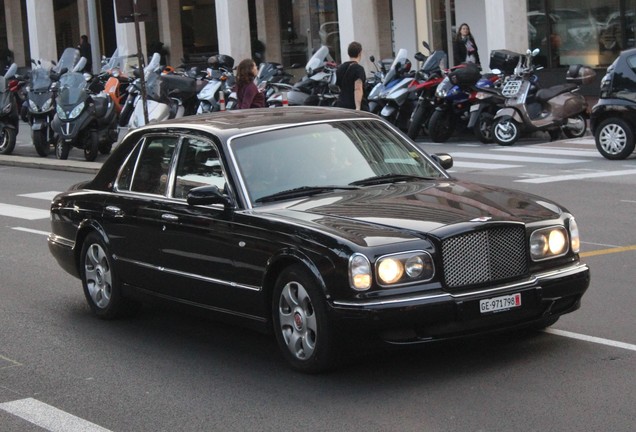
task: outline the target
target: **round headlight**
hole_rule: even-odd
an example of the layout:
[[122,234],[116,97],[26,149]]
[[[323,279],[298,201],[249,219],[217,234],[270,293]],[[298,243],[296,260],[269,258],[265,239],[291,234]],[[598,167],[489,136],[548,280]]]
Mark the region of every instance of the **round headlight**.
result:
[[390,258],[382,260],[379,264],[378,269],[378,275],[383,284],[392,284],[400,280],[404,272],[404,267],[400,261]]
[[566,245],[566,240],[564,232],[560,230],[554,230],[550,232],[548,241],[550,253],[554,255],[560,254],[564,252]]
[[424,262],[420,256],[414,256],[406,260],[405,265],[405,271],[407,275],[411,278],[418,278],[422,274],[424,267]]

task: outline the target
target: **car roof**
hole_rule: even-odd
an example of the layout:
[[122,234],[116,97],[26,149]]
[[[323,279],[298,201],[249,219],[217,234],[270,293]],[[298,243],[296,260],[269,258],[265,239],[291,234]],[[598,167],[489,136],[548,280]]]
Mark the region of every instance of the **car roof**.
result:
[[135,133],[155,129],[159,126],[163,129],[180,128],[187,128],[210,132],[227,137],[249,132],[284,126],[291,126],[304,123],[336,121],[351,119],[378,119],[380,118],[367,112],[341,108],[297,106],[299,107],[286,107],[234,110],[189,116],[148,125],[135,130]]

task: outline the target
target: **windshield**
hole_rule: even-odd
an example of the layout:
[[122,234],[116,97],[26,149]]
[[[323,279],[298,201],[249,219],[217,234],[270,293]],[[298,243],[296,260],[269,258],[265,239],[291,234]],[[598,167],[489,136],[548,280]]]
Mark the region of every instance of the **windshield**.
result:
[[67,68],[70,72],[79,60],[80,58],[80,53],[78,49],[74,48],[66,48],[60,58],[59,62],[54,68],[55,71],[59,73],[63,68]]
[[402,48],[398,52],[398,53],[393,62],[389,71],[388,71],[383,83],[386,87],[393,79],[398,78],[398,73],[397,69],[398,63],[402,67],[404,66],[408,56],[407,50]]
[[308,74],[310,71],[314,71],[319,68],[323,66],[328,55],[329,55],[329,51],[328,47],[323,45],[316,52],[310,59],[306,66],[306,70]]
[[65,106],[72,105],[76,105],[87,98],[86,91],[87,83],[82,73],[76,72],[70,72],[61,76],[59,83],[60,83],[59,104]]
[[50,72],[48,69],[42,68],[36,68],[32,70],[31,81],[31,87],[33,91],[39,92],[44,91],[48,91],[51,85]]
[[422,71],[428,74],[430,74],[441,69],[445,68],[446,64],[446,55],[444,51],[438,50],[432,53],[426,60],[422,67]]
[[411,143],[382,122],[373,120],[363,120],[306,125],[264,132],[236,138],[229,143],[242,178],[242,183],[252,202],[257,204],[267,197],[286,191],[313,189],[348,189],[395,181],[412,181],[424,178],[446,178],[445,174]]

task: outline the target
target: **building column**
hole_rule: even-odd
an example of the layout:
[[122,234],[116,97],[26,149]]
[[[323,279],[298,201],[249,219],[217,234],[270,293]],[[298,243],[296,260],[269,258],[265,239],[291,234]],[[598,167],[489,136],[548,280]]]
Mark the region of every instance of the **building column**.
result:
[[354,40],[362,44],[363,52],[362,65],[368,73],[376,69],[369,61],[369,56],[374,55],[378,61],[381,57],[378,26],[377,6],[375,0],[337,0],[340,40],[340,45],[342,56],[342,62],[348,61],[347,49],[349,44]]
[[485,27],[489,31],[484,34],[486,43],[484,51],[479,45],[480,56],[482,64],[482,68],[486,70],[489,62],[490,50],[505,49],[524,54],[529,47],[528,32],[527,4],[526,0],[485,0]]
[[31,58],[36,60],[40,59],[49,61],[53,60],[57,61],[58,56],[56,45],[56,38],[54,18],[53,0],[26,0],[27,16],[29,32],[30,52]]
[[256,11],[258,39],[263,42],[266,48],[265,53],[265,57],[266,61],[282,63],[282,51],[280,26],[279,5],[278,1],[266,0],[255,0]]
[[168,64],[176,67],[181,63],[184,56],[181,20],[181,11],[179,2],[172,0],[157,0],[159,34],[160,40],[164,45],[168,52]]
[[217,31],[219,47],[219,53],[229,55],[233,57],[237,63],[246,58],[251,58],[251,48],[249,18],[249,13],[247,0],[215,0],[216,9]]
[[[119,23],[115,17],[115,28],[118,51],[118,55],[121,56],[135,55],[138,53],[137,46],[137,41],[134,23]],[[146,47],[145,26],[143,22],[140,22],[139,25],[141,50],[145,60],[143,64],[147,64]],[[117,17],[116,2],[113,0],[113,6],[115,14],[114,16]],[[135,65],[138,63],[133,61],[129,65]]]
[[20,66],[28,66],[26,63],[26,48],[23,35],[24,34],[22,14],[20,0],[4,0],[6,26],[8,47],[13,53],[15,63]]
[[394,37],[394,50],[396,53],[401,49],[406,49],[410,60],[415,63],[413,55],[417,52],[423,49],[421,45],[417,40],[416,21],[416,10],[414,0],[408,0],[399,2],[392,2]]

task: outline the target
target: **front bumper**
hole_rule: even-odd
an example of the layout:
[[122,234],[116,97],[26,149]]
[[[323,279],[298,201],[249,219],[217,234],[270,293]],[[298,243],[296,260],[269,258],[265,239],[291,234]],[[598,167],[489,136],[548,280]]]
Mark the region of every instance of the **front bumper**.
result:
[[[455,294],[440,292],[378,300],[352,301],[333,301],[332,308],[333,316],[346,328],[363,331],[370,330],[378,334],[385,342],[400,344],[418,343],[531,326],[573,311],[580,307],[580,299],[589,286],[590,278],[589,267],[584,264],[580,263],[563,268],[535,275],[525,280],[489,288]],[[517,293],[521,294],[521,307],[490,313],[480,313],[480,300]]]

